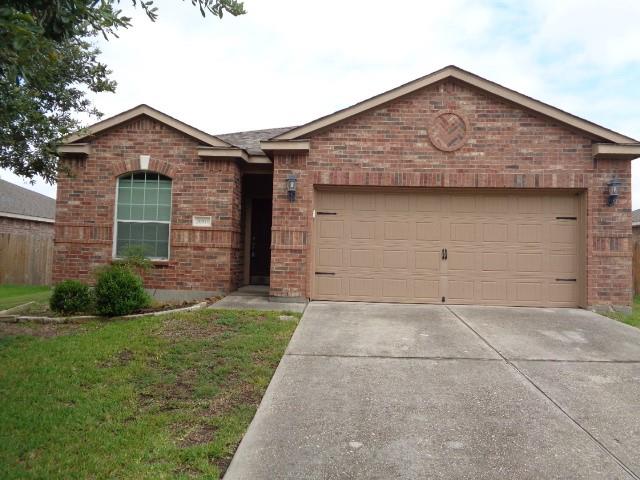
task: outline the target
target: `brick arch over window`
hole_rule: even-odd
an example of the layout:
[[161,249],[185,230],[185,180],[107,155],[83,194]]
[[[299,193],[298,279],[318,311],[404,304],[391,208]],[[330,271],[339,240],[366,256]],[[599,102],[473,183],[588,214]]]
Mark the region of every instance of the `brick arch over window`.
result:
[[[141,167],[139,158],[135,158],[133,159],[124,159],[114,163],[111,169],[111,171],[114,177],[118,177],[130,173],[143,170]],[[151,156],[148,166],[147,171],[159,173],[173,179],[175,175],[175,168],[169,163],[165,161],[155,159]]]

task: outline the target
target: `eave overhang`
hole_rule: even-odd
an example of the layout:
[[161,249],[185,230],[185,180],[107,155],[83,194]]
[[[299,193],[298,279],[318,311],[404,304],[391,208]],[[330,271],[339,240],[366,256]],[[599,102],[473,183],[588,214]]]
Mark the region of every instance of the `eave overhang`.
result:
[[239,159],[245,162],[249,162],[249,156],[245,150],[238,148],[230,148],[208,147],[198,147],[198,156],[204,158],[208,158],[235,159]]
[[593,158],[611,158],[625,160],[632,160],[640,157],[640,143],[615,144],[603,143],[597,143],[593,144]]
[[293,153],[304,153],[309,151],[310,147],[310,140],[271,140],[267,141],[260,141],[260,149],[265,152],[268,156],[272,156],[274,152]]
[[91,151],[91,146],[87,143],[76,143],[72,144],[62,144],[58,145],[56,150],[60,154],[66,154],[89,155]]

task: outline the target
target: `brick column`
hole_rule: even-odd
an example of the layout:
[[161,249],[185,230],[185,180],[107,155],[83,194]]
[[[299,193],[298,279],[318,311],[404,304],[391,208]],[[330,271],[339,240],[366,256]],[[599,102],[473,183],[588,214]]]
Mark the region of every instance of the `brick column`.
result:
[[[313,188],[306,170],[307,154],[275,154],[274,159],[273,190],[273,210],[271,254],[270,294],[275,297],[308,297],[308,254],[310,229],[309,224],[310,210],[312,202]],[[286,180],[289,175],[295,175],[297,179],[297,192],[295,202],[290,202],[286,189]]]

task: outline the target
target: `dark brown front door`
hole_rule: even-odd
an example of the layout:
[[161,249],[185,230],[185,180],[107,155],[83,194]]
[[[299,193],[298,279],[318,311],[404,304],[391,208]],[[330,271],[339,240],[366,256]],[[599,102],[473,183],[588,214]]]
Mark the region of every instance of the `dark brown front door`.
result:
[[269,285],[270,262],[271,226],[272,210],[272,198],[252,199],[251,224],[250,267],[250,284]]

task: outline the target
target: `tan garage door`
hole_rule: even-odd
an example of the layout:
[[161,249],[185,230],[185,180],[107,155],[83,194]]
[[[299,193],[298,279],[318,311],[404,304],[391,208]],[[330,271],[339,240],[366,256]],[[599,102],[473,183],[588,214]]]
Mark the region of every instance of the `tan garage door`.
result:
[[578,245],[580,225],[578,196],[574,193],[510,193],[410,191],[389,192],[317,190],[315,196],[313,299],[321,299],[428,303],[549,306],[577,306],[579,293]]

